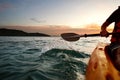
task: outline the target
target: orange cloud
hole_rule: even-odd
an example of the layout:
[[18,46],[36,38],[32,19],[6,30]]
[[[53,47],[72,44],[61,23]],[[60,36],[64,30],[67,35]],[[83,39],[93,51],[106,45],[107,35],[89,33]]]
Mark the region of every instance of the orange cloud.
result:
[[100,26],[97,24],[88,24],[88,26],[87,24],[85,28],[92,29],[100,29]]
[[28,32],[37,32],[44,33],[52,35],[60,35],[62,33],[68,33],[72,32],[80,34],[84,34],[95,33],[99,33],[100,31],[101,30],[94,27],[92,27],[92,28],[88,26],[84,28],[70,28],[72,27],[61,25],[63,26],[59,25],[61,26],[57,25],[59,26],[53,25],[47,25],[45,26],[3,26],[3,28],[7,28],[12,29],[22,30]]

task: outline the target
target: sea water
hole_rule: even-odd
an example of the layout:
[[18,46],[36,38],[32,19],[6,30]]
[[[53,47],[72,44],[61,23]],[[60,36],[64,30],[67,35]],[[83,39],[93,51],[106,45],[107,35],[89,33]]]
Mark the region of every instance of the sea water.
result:
[[82,38],[79,40],[75,42],[68,42],[64,40],[60,37],[0,37],[0,80],[85,80],[85,75],[87,64],[89,60],[91,54],[94,49],[99,42],[102,42],[109,43],[109,38],[94,37]]

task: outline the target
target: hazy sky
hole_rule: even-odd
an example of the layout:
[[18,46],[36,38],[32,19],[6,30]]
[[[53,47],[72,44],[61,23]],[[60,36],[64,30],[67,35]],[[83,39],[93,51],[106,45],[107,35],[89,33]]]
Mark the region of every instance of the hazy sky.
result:
[[93,23],[98,24],[102,24],[105,20],[111,13],[113,11],[119,6],[120,0],[0,0],[0,25],[14,25],[31,26],[48,25],[60,25],[75,26],[79,26]]

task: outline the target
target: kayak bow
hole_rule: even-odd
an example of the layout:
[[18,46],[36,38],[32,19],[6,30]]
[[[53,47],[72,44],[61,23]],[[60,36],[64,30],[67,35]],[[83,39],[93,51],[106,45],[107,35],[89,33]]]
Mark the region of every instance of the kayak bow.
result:
[[105,47],[108,45],[104,43],[99,43],[98,45],[94,50],[90,58],[87,69],[86,70],[86,80],[120,80],[120,73],[113,65],[106,51],[105,52]]

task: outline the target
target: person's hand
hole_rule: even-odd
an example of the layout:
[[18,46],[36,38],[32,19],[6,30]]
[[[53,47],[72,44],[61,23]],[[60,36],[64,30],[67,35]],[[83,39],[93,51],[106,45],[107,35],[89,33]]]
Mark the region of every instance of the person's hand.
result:
[[108,31],[104,30],[103,29],[100,33],[101,36],[104,37],[108,37],[109,35]]

